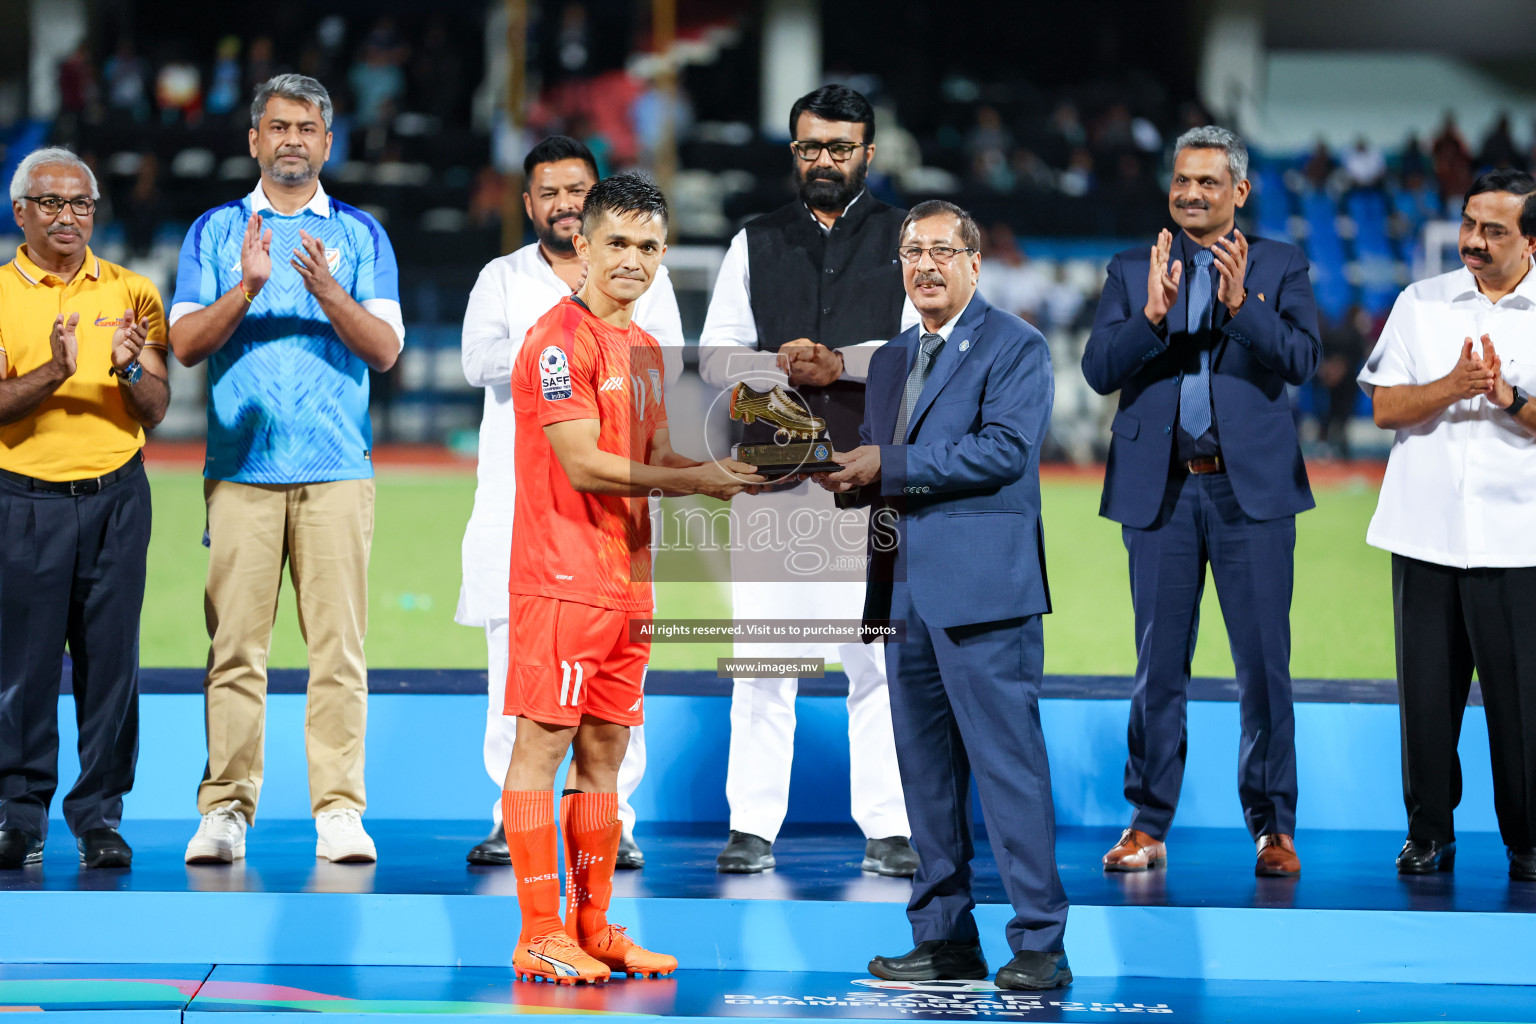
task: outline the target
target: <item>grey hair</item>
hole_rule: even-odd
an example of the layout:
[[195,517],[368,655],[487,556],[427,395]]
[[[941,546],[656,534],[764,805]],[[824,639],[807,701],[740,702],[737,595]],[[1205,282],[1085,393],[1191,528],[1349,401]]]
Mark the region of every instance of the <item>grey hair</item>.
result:
[[955,204],[944,200],[934,199],[920,202],[910,210],[900,228],[897,238],[904,238],[910,227],[919,221],[932,217],[947,214],[955,217],[958,223],[958,233],[965,246],[978,252],[981,248],[981,236],[979,228],[975,221],[967,211]]
[[257,130],[270,99],[274,97],[315,105],[320,111],[325,129],[330,132],[333,118],[333,105],[327,90],[318,80],[301,74],[287,73],[272,77],[257,87],[251,107],[251,127]]
[[91,199],[100,199],[100,194],[95,175],[89,166],[75,153],[63,147],[50,147],[36,150],[23,158],[13,175],[10,185],[10,199],[14,203],[19,201],[30,192],[32,176],[39,167],[50,165],[61,165],[83,172],[89,183]]
[[1175,157],[1185,149],[1219,149],[1225,151],[1234,184],[1247,179],[1248,165],[1248,152],[1244,143],[1236,134],[1220,126],[1208,125],[1193,128],[1180,135],[1175,143]]

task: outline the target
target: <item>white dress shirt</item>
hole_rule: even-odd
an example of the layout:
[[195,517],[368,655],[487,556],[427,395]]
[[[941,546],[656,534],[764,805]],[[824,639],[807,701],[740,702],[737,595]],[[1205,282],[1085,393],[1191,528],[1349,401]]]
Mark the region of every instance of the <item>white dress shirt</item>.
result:
[[[708,386],[723,390],[742,380],[752,383],[787,383],[786,377],[777,367],[777,352],[758,352],[758,338],[751,303],[751,284],[746,232],[744,228],[733,237],[720,267],[700,338],[700,375]],[[865,383],[872,353],[890,339],[878,338],[838,349],[845,360],[841,380]],[[920,320],[918,314],[909,297],[904,302],[898,333]],[[807,213],[824,233],[831,231],[807,209]],[[850,208],[863,196],[862,192],[849,204]]]
[[[1378,504],[1367,533],[1367,543],[1415,559],[1457,568],[1536,566],[1536,530],[1532,529],[1531,509],[1536,506],[1536,439],[1508,413],[1483,396],[1458,401],[1422,425],[1396,431]],[[1524,391],[1536,391],[1536,273],[1528,272],[1514,292],[1494,303],[1481,293],[1471,272],[1464,268],[1413,284],[1399,296],[1381,336],[1357,379],[1369,396],[1376,386],[1425,385],[1446,376],[1458,361],[1466,338],[1473,339],[1475,352],[1481,354],[1481,336],[1487,333],[1501,360],[1504,378]]]
[[[507,617],[510,550],[515,494],[514,456],[515,418],[511,395],[510,369],[527,332],[540,317],[571,292],[533,243],[485,265],[468,299],[462,337],[462,365],[468,383],[485,388],[484,410],[479,435],[476,496],[463,543],[463,581],[455,621],[467,625],[484,625],[488,620]],[[633,320],[662,346],[668,389],[681,376],[683,335],[678,303],[665,266],[661,266],[649,289],[636,304]]]

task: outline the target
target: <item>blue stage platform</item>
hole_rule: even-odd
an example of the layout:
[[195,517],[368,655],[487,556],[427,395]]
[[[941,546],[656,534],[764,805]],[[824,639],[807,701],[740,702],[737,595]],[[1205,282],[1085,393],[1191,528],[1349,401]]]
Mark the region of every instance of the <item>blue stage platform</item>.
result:
[[[69,834],[56,822],[42,866],[0,876],[0,1019],[190,1021],[234,1011],[253,1021],[310,1011],[358,1021],[404,1013],[472,1020],[530,1013],[718,1020],[929,1019],[982,1016],[1067,1022],[1105,1013],[1145,1013],[1176,1021],[1536,1021],[1536,883],[1511,883],[1493,821],[1482,713],[1469,711],[1462,743],[1468,790],[1458,817],[1460,848],[1455,873],[1399,879],[1391,864],[1402,837],[1395,708],[1383,683],[1299,684],[1298,735],[1302,781],[1299,879],[1257,879],[1235,796],[1237,722],[1230,681],[1200,681],[1191,705],[1189,774],[1166,869],[1137,875],[1104,875],[1097,861],[1123,826],[1124,680],[1049,679],[1043,708],[1059,822],[1058,860],[1072,905],[1066,943],[1078,981],[1070,990],[1037,996],[989,991],[897,993],[868,987],[867,958],[907,948],[907,882],[860,873],[862,840],[847,822],[846,717],[833,679],[802,700],[790,822],[776,847],[779,869],[759,876],[718,876],[712,860],[724,838],[725,689],[698,675],[660,680],[648,700],[649,773],[636,799],[647,868],[618,875],[612,915],[646,944],[677,954],[684,968],[674,980],[618,983],[592,992],[514,983],[508,965],[519,922],[511,869],[467,867],[463,853],[484,834],[495,790],[479,765],[484,698],[465,692],[467,674],[375,674],[369,726],[369,825],[381,851],[378,865],[335,865],[315,860],[302,757],[302,696],[278,691],[270,702],[266,791],[243,864],[188,868],[180,857],[195,824],[192,799],[203,762],[201,696],[179,691],[184,673],[148,680],[143,706],[142,766],[123,830],[137,850],[131,871],[80,870]],[[986,842],[976,858],[978,918],[992,965],[1008,960],[1001,939],[1009,910]],[[278,676],[276,691],[302,681]]]

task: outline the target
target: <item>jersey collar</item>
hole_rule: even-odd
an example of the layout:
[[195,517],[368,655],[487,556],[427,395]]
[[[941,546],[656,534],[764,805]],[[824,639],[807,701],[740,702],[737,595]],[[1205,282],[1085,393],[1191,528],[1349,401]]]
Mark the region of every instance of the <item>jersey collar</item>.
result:
[[[302,209],[319,216],[327,218],[331,215],[329,198],[318,178],[315,193]],[[270,210],[276,212],[266,194],[260,180],[249,197],[252,214],[260,213]]]
[[[60,282],[60,277],[41,268],[30,258],[27,245],[23,243],[18,248],[14,264],[19,274],[31,285],[40,285],[49,281]],[[99,280],[101,271],[100,260],[88,246],[79,276],[84,276],[93,280]]]

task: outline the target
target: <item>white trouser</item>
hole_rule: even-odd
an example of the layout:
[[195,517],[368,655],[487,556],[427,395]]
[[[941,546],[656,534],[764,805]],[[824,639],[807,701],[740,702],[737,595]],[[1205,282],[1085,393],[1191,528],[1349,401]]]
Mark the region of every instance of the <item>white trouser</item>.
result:
[[[483,752],[486,770],[499,789],[504,784],[510,764],[516,731],[516,717],[503,714],[509,655],[509,619],[492,619],[486,624],[488,676],[488,708]],[[645,771],[646,753],[643,726],[633,726],[630,731],[629,743],[618,774],[618,814],[627,836],[632,836],[636,815],[628,800],[638,787]],[[493,806],[492,819],[498,826],[502,820],[501,802],[499,797]]]
[[[731,711],[731,734],[726,792],[730,810],[730,828],[774,841],[786,816],[794,750],[795,702],[799,680],[794,678],[735,679]],[[847,643],[836,648],[849,681],[848,711],[849,721],[851,813],[867,839],[910,835],[896,757],[882,644]]]

